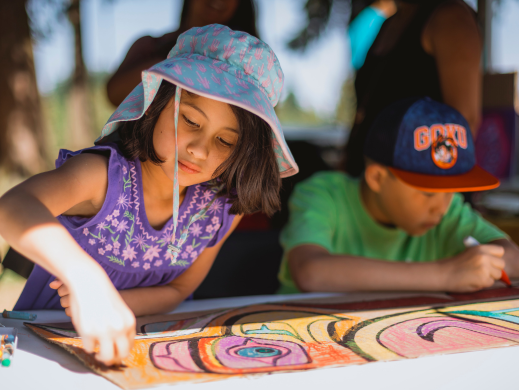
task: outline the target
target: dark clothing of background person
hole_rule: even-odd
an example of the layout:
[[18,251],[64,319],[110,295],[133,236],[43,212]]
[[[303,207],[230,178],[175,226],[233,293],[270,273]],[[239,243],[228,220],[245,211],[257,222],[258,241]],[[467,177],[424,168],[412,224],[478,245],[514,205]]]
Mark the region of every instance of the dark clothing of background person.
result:
[[202,27],[206,25],[215,23],[226,25],[234,30],[246,32],[258,38],[256,23],[256,14],[253,0],[184,0],[179,29],[175,31],[156,38],[149,36],[141,37],[132,45],[123,61],[117,70],[107,83],[107,97],[114,106],[118,106],[126,97],[141,81],[141,72],[164,59],[175,44],[179,35],[193,27]]
[[[360,176],[364,169],[363,147],[368,130],[379,112],[393,102],[409,97],[428,96],[435,100],[451,105],[463,114],[472,126],[476,121],[467,119],[467,111],[479,111],[478,107],[465,108],[466,103],[457,103],[464,98],[445,93],[446,80],[442,80],[438,69],[440,60],[424,48],[424,31],[433,15],[445,18],[443,14],[465,12],[473,18],[475,28],[470,35],[478,34],[475,14],[467,5],[460,1],[444,0],[425,0],[414,4],[405,4],[406,8],[399,8],[396,14],[385,22],[367,55],[365,62],[356,75],[355,86],[357,98],[357,114],[345,150],[345,171],[352,176]],[[474,83],[478,83],[478,75],[466,75],[460,74],[459,77],[472,77],[476,79]],[[444,79],[452,78],[457,75],[452,75],[447,71]],[[443,15],[437,12],[441,6]],[[461,7],[469,9],[469,13],[464,11]],[[458,95],[462,91],[453,91]],[[473,56],[479,63],[479,58]],[[480,40],[479,34],[475,39]]]

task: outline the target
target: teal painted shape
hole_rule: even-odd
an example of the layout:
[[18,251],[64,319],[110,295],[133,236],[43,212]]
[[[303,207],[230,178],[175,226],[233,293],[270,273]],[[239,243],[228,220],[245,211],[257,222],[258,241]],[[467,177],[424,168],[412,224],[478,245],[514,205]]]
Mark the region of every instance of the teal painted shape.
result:
[[239,356],[251,358],[259,358],[272,357],[276,356],[281,355],[281,351],[277,349],[273,348],[255,347],[252,347],[248,348],[244,348],[237,351],[237,353]]
[[506,314],[508,312],[519,311],[519,308],[511,308],[511,309],[492,311],[486,312],[488,311],[464,310],[448,312],[445,314],[463,314],[484,317],[498,319],[513,323],[519,324],[519,317],[514,316]]
[[256,330],[248,330],[243,332],[246,334],[271,334],[286,335],[300,339],[299,338],[299,337],[288,331],[284,330],[273,330],[269,329],[266,325],[262,325],[260,329]]

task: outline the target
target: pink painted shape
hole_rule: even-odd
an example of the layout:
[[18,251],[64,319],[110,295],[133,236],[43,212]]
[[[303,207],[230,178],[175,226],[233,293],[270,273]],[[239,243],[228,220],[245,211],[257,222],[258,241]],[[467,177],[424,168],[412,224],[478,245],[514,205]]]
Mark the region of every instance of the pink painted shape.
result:
[[403,322],[384,329],[379,338],[381,344],[392,351],[404,357],[413,358],[426,355],[451,352],[459,352],[478,349],[510,345],[511,343],[519,343],[519,332],[511,329],[487,323],[477,323],[455,319],[440,319],[434,317],[430,318],[420,318]]
[[[244,369],[293,365],[300,365],[309,363],[309,360],[302,347],[295,343],[286,341],[269,340],[257,338],[246,338],[237,336],[221,337],[215,344],[214,349],[216,358],[226,367],[234,369]],[[239,355],[240,350],[254,347],[265,348],[270,348],[279,351],[278,355],[267,357],[248,357]]]
[[174,343],[168,342],[161,342],[153,345],[151,356],[150,356],[153,363],[159,368],[164,370],[180,372],[205,372],[197,366],[193,360],[190,353],[188,341],[183,341]]

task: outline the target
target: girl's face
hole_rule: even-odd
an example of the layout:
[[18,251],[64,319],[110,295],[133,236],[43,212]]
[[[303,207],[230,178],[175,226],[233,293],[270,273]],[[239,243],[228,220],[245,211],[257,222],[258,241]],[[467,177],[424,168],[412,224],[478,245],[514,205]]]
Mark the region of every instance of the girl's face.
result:
[[[231,108],[228,104],[193,94],[183,90],[181,98],[178,122],[178,148],[179,186],[185,187],[205,182],[213,178],[214,171],[230,156],[238,140],[239,134],[239,127],[238,122]],[[173,181],[174,176],[175,154],[174,96],[161,113],[155,127],[153,139],[155,151],[159,158],[165,161],[161,166],[166,175]]]

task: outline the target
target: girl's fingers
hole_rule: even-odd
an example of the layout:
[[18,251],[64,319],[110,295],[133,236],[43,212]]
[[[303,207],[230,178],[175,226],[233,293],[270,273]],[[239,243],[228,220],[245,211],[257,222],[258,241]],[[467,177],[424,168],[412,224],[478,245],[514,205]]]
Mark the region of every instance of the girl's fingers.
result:
[[58,295],[61,297],[65,296],[70,294],[68,287],[65,285],[61,285],[58,289]]
[[61,297],[60,302],[61,306],[66,309],[70,307],[70,295],[65,295],[67,296]]
[[115,356],[115,348],[113,340],[109,337],[104,336],[99,339],[99,351],[96,355],[96,359],[105,364],[106,365],[111,365],[120,363]]
[[63,284],[64,283],[59,280],[60,279],[56,279],[50,283],[49,286],[51,288],[56,290],[60,288]]
[[123,357],[127,357],[129,353],[131,348],[130,342],[128,337],[123,335],[123,336],[117,338],[115,342],[115,354],[117,358],[121,361],[122,361]]
[[132,349],[135,343],[136,332],[135,325],[131,330],[129,335],[128,338],[128,339],[130,343],[130,350]]
[[71,314],[71,310],[68,306],[66,309],[65,307],[65,313],[67,316],[72,317]]
[[95,348],[96,342],[96,340],[91,336],[83,336],[82,338],[83,346],[84,350],[88,353],[93,353]]

